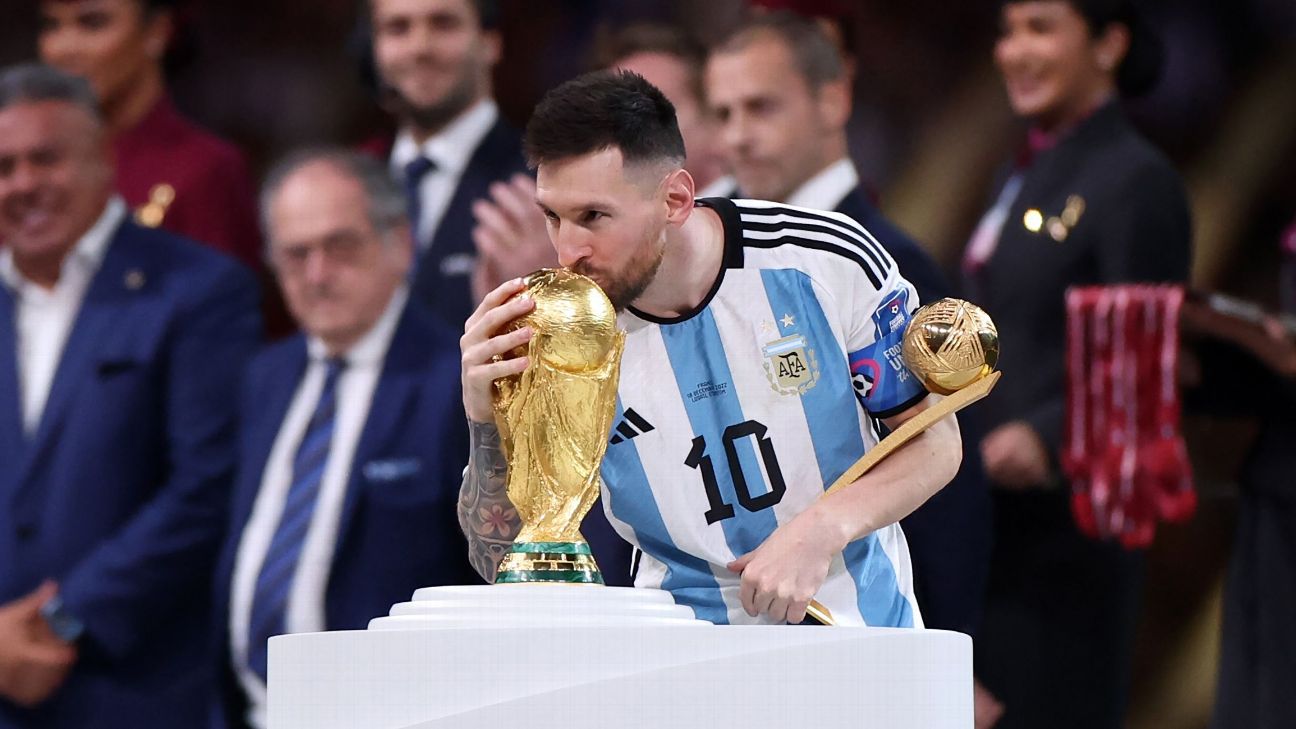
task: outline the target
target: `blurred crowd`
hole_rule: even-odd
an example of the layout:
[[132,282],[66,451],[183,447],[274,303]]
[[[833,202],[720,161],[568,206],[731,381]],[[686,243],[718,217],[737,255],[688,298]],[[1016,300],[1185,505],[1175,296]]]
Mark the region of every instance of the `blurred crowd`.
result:
[[[1017,0],[893,9],[845,0],[762,0],[704,3],[379,0],[212,6],[168,0],[41,0],[12,15],[10,47],[32,49],[0,70],[0,727],[265,727],[268,637],[284,633],[361,628],[419,587],[480,582],[463,538],[459,487],[469,451],[459,373],[463,324],[487,291],[556,260],[519,131],[542,92],[579,73],[617,68],[643,75],[674,104],[698,197],[744,197],[848,214],[881,241],[924,302],[957,295],[983,306],[1000,326],[1003,382],[989,399],[961,415],[964,463],[953,483],[904,521],[925,625],[974,635],[976,727],[1120,727],[1135,713],[1143,636],[1185,641],[1140,620],[1163,578],[1149,536],[1108,513],[1101,455],[1079,437],[1081,413],[1120,449],[1147,433],[1169,450],[1128,448],[1128,474],[1196,473],[1198,511],[1229,516],[1224,530],[1205,534],[1228,578],[1209,620],[1211,701],[1199,712],[1142,708],[1149,726],[1296,727],[1296,418],[1296,94],[1296,13],[1279,1],[1225,11],[1204,1],[1177,8],[1125,0]],[[633,584],[632,555],[596,506],[583,528],[609,584]],[[1125,352],[1159,358],[1168,385],[1154,392],[1135,378],[1119,396],[1077,374],[1119,367]],[[1148,345],[1110,342],[1124,315],[1146,323]],[[486,539],[513,516],[483,512],[471,521]],[[1101,287],[1095,310],[1068,304],[1076,287]],[[1088,326],[1099,343],[1087,349],[1067,336]],[[1124,286],[1158,283],[1149,305]],[[1211,591],[1219,573],[1198,575],[1194,596]],[[1250,439],[1224,433],[1245,419]]]

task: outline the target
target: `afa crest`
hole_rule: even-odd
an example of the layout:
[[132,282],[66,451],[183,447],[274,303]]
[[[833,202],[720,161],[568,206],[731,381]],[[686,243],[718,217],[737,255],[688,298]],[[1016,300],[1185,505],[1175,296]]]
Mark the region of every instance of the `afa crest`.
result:
[[764,365],[768,378],[773,389],[781,395],[802,395],[816,385],[820,376],[820,369],[815,352],[808,345],[804,335],[794,335],[770,342],[763,347]]

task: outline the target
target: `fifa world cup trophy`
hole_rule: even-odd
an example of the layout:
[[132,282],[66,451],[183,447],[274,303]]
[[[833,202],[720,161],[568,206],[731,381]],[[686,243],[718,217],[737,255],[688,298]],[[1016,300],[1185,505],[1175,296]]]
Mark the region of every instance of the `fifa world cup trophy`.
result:
[[520,533],[498,568],[496,583],[553,582],[603,584],[602,576],[578,527],[600,493],[599,469],[614,414],[624,336],[616,327],[616,311],[602,290],[589,278],[561,269],[542,269],[526,277],[526,293],[536,301],[534,311],[510,324],[514,328],[530,325],[534,334],[526,349],[529,365],[521,375],[497,380],[494,401],[495,416],[508,462],[507,492],[523,523]]

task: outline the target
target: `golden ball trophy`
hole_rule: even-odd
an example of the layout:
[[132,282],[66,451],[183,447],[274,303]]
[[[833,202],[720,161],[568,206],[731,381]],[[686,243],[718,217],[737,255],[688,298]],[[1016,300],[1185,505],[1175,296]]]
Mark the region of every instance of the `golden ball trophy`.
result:
[[[907,326],[902,340],[902,356],[907,367],[929,391],[945,397],[899,426],[850,467],[825,491],[825,496],[854,482],[896,450],[940,420],[986,397],[1001,377],[1001,372],[994,371],[999,355],[998,333],[990,317],[976,305],[958,299],[944,298],[922,307],[916,312]],[[820,603],[812,600],[807,610],[808,617],[824,625],[835,624],[830,611]]]
[[525,293],[535,300],[535,310],[511,323],[510,328],[530,326],[534,333],[524,352],[530,360],[523,374],[495,381],[494,414],[508,464],[507,492],[522,521],[520,533],[498,567],[496,584],[542,582],[603,584],[601,573],[578,527],[600,493],[599,470],[614,415],[624,334],[616,328],[616,311],[602,290],[590,279],[563,269],[542,269],[527,276]]

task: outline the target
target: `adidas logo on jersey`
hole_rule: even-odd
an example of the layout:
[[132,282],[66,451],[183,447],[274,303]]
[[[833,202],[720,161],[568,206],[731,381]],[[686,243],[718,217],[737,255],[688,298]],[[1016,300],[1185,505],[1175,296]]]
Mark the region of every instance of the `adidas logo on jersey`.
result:
[[611,444],[617,444],[654,430],[654,426],[632,409],[628,407],[624,412],[623,417],[614,428],[615,432],[609,442]]

